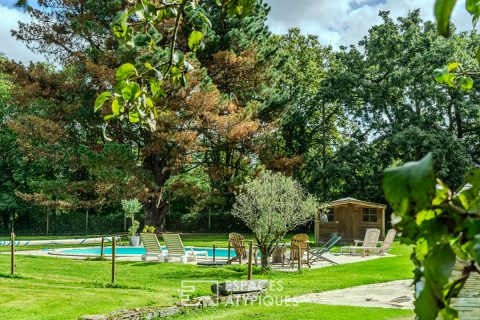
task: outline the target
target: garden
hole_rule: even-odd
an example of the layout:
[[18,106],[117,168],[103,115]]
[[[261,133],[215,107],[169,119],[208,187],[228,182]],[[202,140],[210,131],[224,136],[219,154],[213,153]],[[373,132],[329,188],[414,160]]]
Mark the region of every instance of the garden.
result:
[[337,4],[259,0],[71,0],[1,1],[0,40],[0,319],[9,319],[273,319],[480,319],[480,125],[479,75],[480,39],[476,27],[480,14],[478,1],[432,0],[428,7],[390,1],[341,1]]
[[[106,314],[115,310],[156,306],[169,306],[179,301],[179,288],[182,280],[243,280],[247,278],[247,266],[234,265],[220,268],[203,267],[187,264],[132,261],[117,261],[117,282],[112,285],[110,281],[111,261],[79,260],[17,255],[17,276],[9,276],[9,255],[1,254],[0,261],[3,268],[0,278],[0,289],[3,300],[0,314],[3,319],[74,319],[87,314]],[[410,248],[396,243],[391,252],[394,257],[384,258],[381,263],[376,260],[297,272],[284,272],[274,271],[263,274],[258,267],[254,269],[253,279],[283,280],[284,291],[276,293],[283,297],[383,282],[410,278],[412,266],[408,259]],[[410,318],[413,314],[412,310],[335,306],[316,304],[300,304],[296,306],[225,306],[202,311],[193,311],[181,317],[205,319],[244,319],[245,317],[299,319],[299,314],[305,319],[316,319],[320,314],[322,319],[395,319]],[[207,247],[215,244],[221,247],[226,247],[227,234],[184,236],[185,245]],[[210,288],[202,287],[198,295],[207,294]],[[343,274],[349,274],[348,279],[343,278]]]

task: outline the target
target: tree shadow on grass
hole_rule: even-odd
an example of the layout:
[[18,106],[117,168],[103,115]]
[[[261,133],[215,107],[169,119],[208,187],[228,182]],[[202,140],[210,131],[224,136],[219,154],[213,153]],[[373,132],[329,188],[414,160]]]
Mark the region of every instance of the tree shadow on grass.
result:
[[4,278],[19,279],[27,279],[29,278],[16,274],[12,274],[14,275],[7,273],[1,273],[0,271],[0,278]]

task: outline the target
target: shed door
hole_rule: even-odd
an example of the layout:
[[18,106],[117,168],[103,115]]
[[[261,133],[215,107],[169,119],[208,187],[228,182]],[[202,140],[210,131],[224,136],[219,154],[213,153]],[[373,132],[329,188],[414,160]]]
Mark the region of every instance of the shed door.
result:
[[347,213],[347,208],[342,206],[343,207],[338,207],[336,210],[336,220],[339,221],[339,233],[342,238],[348,238],[348,223],[347,218],[348,220]]
[[349,216],[350,221],[349,222],[351,229],[352,238],[355,239],[363,239],[363,236],[360,235],[360,226],[362,215],[362,208],[357,207],[354,207],[350,208],[351,212]]

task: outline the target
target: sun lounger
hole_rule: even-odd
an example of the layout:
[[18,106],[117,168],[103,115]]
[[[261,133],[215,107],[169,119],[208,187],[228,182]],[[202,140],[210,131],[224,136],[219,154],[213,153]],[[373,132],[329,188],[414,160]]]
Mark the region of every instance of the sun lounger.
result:
[[369,254],[372,249],[377,247],[377,245],[380,233],[380,229],[366,229],[365,237],[363,241],[359,240],[355,240],[355,246],[345,246],[341,247],[341,254],[346,252],[352,255],[357,254],[355,253],[361,252],[363,256]]
[[313,248],[309,250],[309,256],[310,264],[319,261],[323,260],[334,264],[338,264],[338,263],[332,260],[325,257],[324,254],[330,251],[341,238],[341,236],[335,235],[325,243],[322,247],[318,248]]
[[390,229],[385,237],[384,241],[379,241],[380,245],[380,247],[374,247],[368,248],[368,252],[370,253],[382,255],[389,251],[394,240],[396,235],[396,230],[394,229]]
[[167,258],[169,259],[175,257],[180,258],[182,263],[193,262],[197,262],[197,256],[203,256],[208,259],[208,251],[194,251],[192,246],[186,247],[184,246],[179,234],[175,234],[163,233],[162,236],[167,248],[168,252]]
[[156,235],[157,234],[149,233],[141,233],[140,236],[143,245],[146,251],[146,253],[142,255],[142,261],[146,261],[149,256],[156,258],[159,262],[165,262],[166,260],[167,252],[163,251]]

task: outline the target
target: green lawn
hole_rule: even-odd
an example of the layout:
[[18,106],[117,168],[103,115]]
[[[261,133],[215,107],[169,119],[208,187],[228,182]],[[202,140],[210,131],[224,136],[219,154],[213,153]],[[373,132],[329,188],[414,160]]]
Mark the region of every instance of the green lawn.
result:
[[[109,261],[88,261],[43,257],[17,256],[16,265],[18,277],[9,277],[9,255],[1,254],[0,259],[0,319],[74,319],[83,314],[107,313],[119,309],[138,307],[171,305],[179,300],[180,280],[233,280],[246,279],[246,267],[238,265],[220,268],[209,268],[190,265],[131,262],[117,262],[117,284],[113,287],[109,284],[111,265]],[[412,277],[412,267],[408,258],[410,250],[406,246],[396,245],[392,251],[395,257],[293,273],[271,272],[263,275],[256,268],[254,277],[282,281],[284,291],[272,293],[281,296],[289,296]],[[412,315],[409,311],[302,304],[294,308],[296,314],[301,314],[304,319],[316,319],[320,313],[322,319],[393,319]],[[187,317],[198,319],[243,319],[247,317],[277,319],[300,319],[284,307],[253,306],[255,307],[222,308],[192,313]],[[186,245],[205,246],[226,246],[226,235],[189,236],[184,237]],[[196,294],[209,294],[208,286],[204,285]]]
[[338,306],[332,306],[312,304],[300,304],[302,305],[292,307],[284,306],[275,307],[275,308],[263,306],[245,307],[227,307],[215,309],[210,309],[200,312],[192,312],[186,316],[191,319],[226,319],[230,320],[261,319],[303,320],[310,319],[333,320],[368,320],[373,319],[377,320],[388,319],[411,319],[413,312],[406,310],[358,307]]

